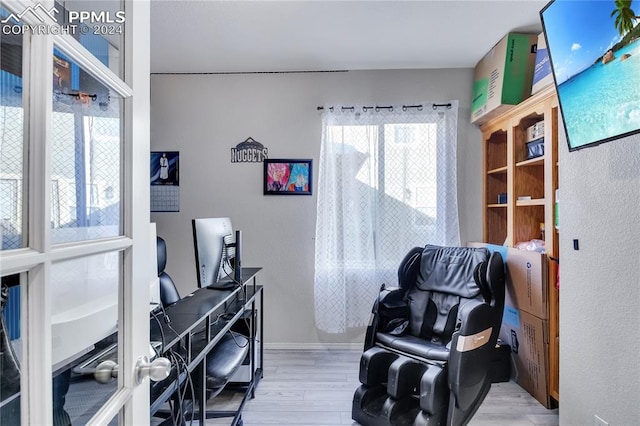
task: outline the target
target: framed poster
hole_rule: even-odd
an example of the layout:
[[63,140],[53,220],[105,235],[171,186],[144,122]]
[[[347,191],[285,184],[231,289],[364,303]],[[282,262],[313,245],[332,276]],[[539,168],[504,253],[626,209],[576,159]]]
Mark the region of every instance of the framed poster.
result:
[[264,195],[312,195],[312,159],[264,159],[264,170],[263,191]]
[[156,152],[151,152],[150,161],[151,207],[151,212],[175,212],[179,211],[179,152],[175,151],[158,151]]

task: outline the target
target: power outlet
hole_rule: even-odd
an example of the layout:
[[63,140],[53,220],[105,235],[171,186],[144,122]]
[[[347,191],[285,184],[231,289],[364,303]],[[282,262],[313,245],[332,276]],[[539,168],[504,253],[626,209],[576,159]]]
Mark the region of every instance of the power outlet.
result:
[[594,426],[609,426],[609,423],[607,422],[597,415],[594,414]]

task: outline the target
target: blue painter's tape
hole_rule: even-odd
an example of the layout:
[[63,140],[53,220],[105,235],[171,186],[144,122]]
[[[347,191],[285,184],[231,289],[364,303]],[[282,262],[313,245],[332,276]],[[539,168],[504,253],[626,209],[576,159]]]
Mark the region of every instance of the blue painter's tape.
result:
[[504,309],[503,318],[503,323],[519,330],[520,326],[520,317],[519,310],[511,306],[505,305]]
[[488,244],[486,246],[489,250],[491,252],[498,252],[502,256],[503,260],[507,261],[506,260],[508,249],[508,247],[500,245]]

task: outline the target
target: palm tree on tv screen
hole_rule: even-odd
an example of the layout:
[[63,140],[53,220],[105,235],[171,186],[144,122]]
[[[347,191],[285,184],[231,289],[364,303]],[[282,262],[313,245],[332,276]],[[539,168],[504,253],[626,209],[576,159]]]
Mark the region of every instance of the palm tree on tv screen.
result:
[[614,1],[616,9],[612,11],[610,16],[612,17],[616,16],[614,25],[618,30],[620,35],[623,36],[634,28],[634,20],[639,18],[631,8],[632,0],[616,0]]

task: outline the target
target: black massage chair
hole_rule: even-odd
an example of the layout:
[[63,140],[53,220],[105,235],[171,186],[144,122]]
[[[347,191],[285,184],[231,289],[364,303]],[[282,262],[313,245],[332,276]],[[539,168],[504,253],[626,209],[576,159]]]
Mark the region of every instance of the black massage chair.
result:
[[398,288],[382,288],[372,310],[372,318],[366,334],[364,352],[361,358],[359,377],[362,384],[353,395],[352,418],[362,425],[463,425],[468,423],[488,393],[491,385],[489,372],[502,320],[505,290],[505,277],[503,261],[499,253],[490,253],[486,248],[442,247],[428,245],[423,248],[416,247],[409,252],[398,269]]

